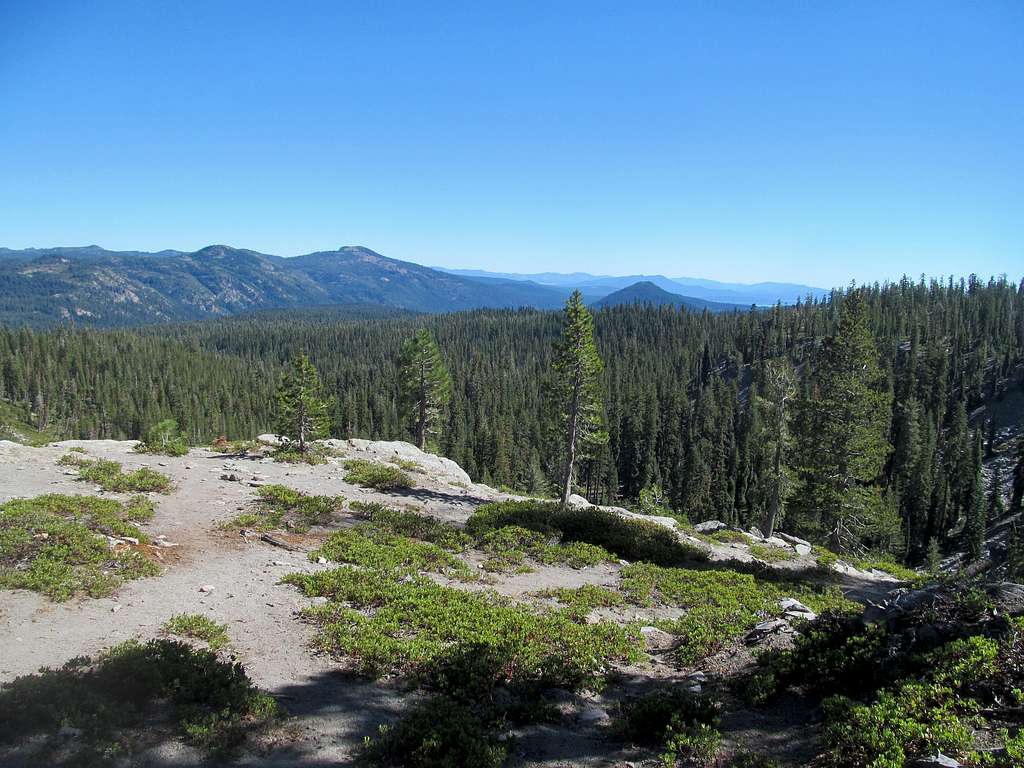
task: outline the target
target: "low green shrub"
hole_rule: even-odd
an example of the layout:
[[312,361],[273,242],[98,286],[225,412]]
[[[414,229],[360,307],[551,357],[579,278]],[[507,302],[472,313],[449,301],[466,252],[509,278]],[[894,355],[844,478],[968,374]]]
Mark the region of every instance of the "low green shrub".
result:
[[623,705],[621,716],[617,723],[617,729],[624,738],[634,743],[662,750],[660,758],[663,765],[671,767],[680,764],[696,766],[707,766],[712,764],[719,750],[720,736],[716,728],[718,721],[717,706],[707,698],[696,696],[677,686],[656,690],[637,698],[627,700]]
[[588,584],[577,588],[553,588],[532,593],[535,597],[551,599],[565,606],[566,610],[578,621],[585,621],[587,616],[595,609],[599,607],[619,607],[624,605],[626,601],[623,595],[613,590],[598,586]]
[[[194,649],[183,643],[169,640],[154,640],[143,644],[133,641],[122,643],[94,660],[78,657],[59,669],[45,669],[36,674],[20,677],[0,688],[0,744],[12,744],[41,735],[54,739],[49,749],[68,764],[87,766],[109,766],[112,756],[130,752],[133,744],[154,742],[154,723],[164,720],[159,715],[170,707],[175,735],[221,759],[243,743],[248,734],[271,723],[281,713],[275,701],[252,685],[241,665],[220,660],[212,651]],[[62,727],[78,728],[82,733],[70,741],[57,735]],[[36,753],[39,765],[49,764],[46,744]]]
[[471,707],[443,696],[422,704],[406,715],[394,725],[380,727],[378,737],[367,740],[360,758],[361,764],[383,768],[398,766],[408,768],[500,768],[509,756],[511,743],[496,739],[494,718],[481,711],[479,707]]
[[390,464],[378,463],[363,459],[350,459],[344,463],[347,471],[344,480],[348,482],[379,490],[387,490],[399,488],[410,488],[413,484],[408,474],[398,467]]
[[76,467],[78,471],[78,479],[96,484],[106,491],[117,492],[153,492],[168,493],[171,488],[170,478],[165,475],[147,467],[143,467],[129,473],[123,472],[121,463],[109,460],[83,458],[76,454],[67,454],[57,462],[62,465]]
[[877,570],[887,573],[903,581],[916,582],[924,578],[924,574],[898,563],[890,554],[883,553],[865,557],[859,558],[852,561],[852,565],[862,571]]
[[783,690],[797,686],[825,695],[873,690],[893,673],[882,665],[887,660],[888,634],[883,626],[873,625],[865,627],[855,619],[833,615],[824,615],[795,637],[792,649],[771,651],[760,655],[757,669],[742,684],[745,696],[752,704],[763,704]]
[[159,454],[171,456],[182,456],[188,453],[188,445],[184,436],[179,431],[177,422],[173,419],[165,419],[150,427],[141,443],[137,444],[135,450],[142,453]]
[[122,547],[112,551],[105,536],[131,537],[144,544],[149,538],[133,524],[150,518],[153,514],[152,503],[143,497],[136,497],[124,503],[111,499],[81,496],[45,495],[28,499],[15,499],[0,506],[0,588],[34,590],[56,601],[63,601],[82,591],[92,597],[109,596],[124,581],[158,574],[159,568],[138,550]]
[[754,543],[750,545],[750,554],[755,557],[765,562],[770,563],[781,562],[795,559],[797,555],[794,549]]
[[864,705],[844,697],[833,697],[824,702],[826,721],[823,738],[826,749],[826,764],[838,768],[902,768],[913,758],[934,754],[937,750],[952,756],[964,756],[970,749],[973,742],[972,724],[977,707],[972,702],[958,698],[952,689],[941,684],[909,682],[892,691],[882,690],[874,704]]
[[438,545],[430,542],[417,541],[405,536],[398,536],[369,524],[363,524],[355,527],[341,530],[331,534],[321,547],[310,553],[310,559],[315,561],[322,557],[334,562],[344,563],[391,572],[409,573],[414,572],[434,572],[465,580],[477,579],[477,574],[455,555]]
[[289,442],[272,451],[268,456],[275,462],[291,464],[298,464],[321,465],[326,463],[328,457],[333,455],[331,451],[318,444],[308,445],[305,452],[300,451]]
[[816,592],[805,586],[788,585],[784,588],[774,582],[760,580],[749,574],[728,570],[695,570],[676,568],[664,568],[646,563],[634,563],[622,570],[621,589],[628,599],[639,605],[661,604],[685,609],[686,613],[678,619],[657,622],[659,627],[681,637],[683,641],[675,653],[682,662],[691,663],[715,652],[731,640],[747,632],[760,622],[780,613],[779,600],[784,597],[794,597],[804,602],[814,610],[822,610],[827,606],[854,605],[833,591]]
[[485,569],[496,572],[526,572],[533,570],[526,564],[527,558],[548,565],[567,565],[573,568],[581,568],[615,560],[613,556],[601,547],[583,542],[571,542],[567,544],[552,542],[549,535],[518,526],[507,526],[484,533],[478,545],[488,557],[484,564]]
[[397,510],[375,502],[352,501],[350,505],[350,509],[373,526],[396,535],[408,537],[435,544],[449,551],[463,551],[468,547],[472,540],[468,535],[454,526],[429,516],[410,511]]
[[639,659],[642,642],[636,627],[604,622],[583,625],[565,611],[540,611],[513,603],[490,591],[470,592],[440,585],[423,576],[409,575],[399,580],[387,571],[342,568],[310,574],[291,574],[284,580],[299,587],[308,596],[329,596],[329,603],[307,609],[304,616],[320,627],[317,643],[322,650],[351,658],[359,669],[372,676],[398,672],[423,681],[451,695],[480,697],[498,683],[531,684],[574,688],[599,682],[605,666],[616,660],[631,661]]
[[170,634],[197,639],[204,641],[212,651],[218,651],[229,643],[226,624],[217,623],[208,617],[198,614],[178,614],[169,619],[163,626],[164,631]]
[[750,544],[751,539],[742,532],[726,528],[727,529],[721,529],[710,534],[709,538],[716,542],[723,543],[743,543]]
[[698,548],[681,542],[673,531],[649,520],[625,518],[614,512],[597,508],[577,508],[561,509],[558,503],[529,500],[490,503],[480,506],[467,522],[467,532],[481,540],[488,532],[508,526],[517,526],[551,536],[558,535],[563,544],[580,542],[600,547],[619,558],[642,561],[671,566],[707,561],[707,555]]
[[259,487],[253,509],[237,517],[228,523],[228,527],[252,528],[263,531],[287,528],[299,533],[308,531],[312,526],[326,526],[331,524],[343,509],[345,499],[340,496],[326,496],[307,494],[283,485],[272,484]]

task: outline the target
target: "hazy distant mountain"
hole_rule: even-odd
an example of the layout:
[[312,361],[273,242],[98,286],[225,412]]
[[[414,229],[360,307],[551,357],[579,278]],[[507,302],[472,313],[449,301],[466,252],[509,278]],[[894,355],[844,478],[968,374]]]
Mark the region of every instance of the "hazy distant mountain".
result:
[[676,294],[666,291],[651,281],[640,281],[610,294],[595,303],[596,307],[608,307],[626,304],[647,304],[655,306],[669,305],[678,307],[682,306],[695,311],[702,311],[706,309],[713,312],[730,311],[737,309],[747,309],[750,305],[742,305],[726,303],[712,302],[701,299]]
[[828,290],[801,284],[770,282],[750,284],[722,282],[697,278],[682,277],[670,278],[660,275],[607,276],[579,272],[573,273],[558,273],[550,272],[526,274],[438,268],[450,273],[478,279],[483,278],[498,278],[509,280],[531,281],[541,285],[566,288],[577,288],[586,295],[600,297],[638,282],[649,282],[671,293],[682,293],[688,296],[712,301],[747,305],[771,305],[781,301],[787,304],[805,299],[809,295],[820,296],[828,294]]
[[106,326],[233,315],[245,311],[363,303],[427,312],[443,312],[485,307],[517,307],[558,308],[564,303],[565,291],[516,281],[488,284],[382,256],[364,247],[347,247],[288,259],[218,244],[190,253],[176,251],[146,252],[111,252],[98,247],[0,250],[0,323],[45,325],[72,320],[81,324]]

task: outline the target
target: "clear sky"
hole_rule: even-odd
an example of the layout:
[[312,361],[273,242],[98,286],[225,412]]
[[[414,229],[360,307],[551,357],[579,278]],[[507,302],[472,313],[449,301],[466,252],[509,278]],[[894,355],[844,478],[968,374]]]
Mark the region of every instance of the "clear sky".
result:
[[511,271],[576,270],[613,274],[658,273],[743,281],[790,280],[825,286],[917,274],[1024,274],[1024,1],[884,2],[484,2],[117,2],[0,0],[0,245],[11,247],[96,244],[119,249],[192,249],[219,242],[288,256],[352,243],[423,264]]

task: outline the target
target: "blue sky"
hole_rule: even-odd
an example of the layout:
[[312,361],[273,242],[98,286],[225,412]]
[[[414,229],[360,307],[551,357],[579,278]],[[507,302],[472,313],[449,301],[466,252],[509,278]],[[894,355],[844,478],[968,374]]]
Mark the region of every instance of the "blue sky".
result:
[[909,275],[1024,272],[1024,2],[904,2],[426,3],[398,2],[7,2],[0,3],[0,245],[11,247],[87,244],[126,249],[196,248],[216,241],[288,255],[358,243],[416,263],[512,271],[575,270],[615,274],[658,273],[743,281],[790,280],[826,286]]

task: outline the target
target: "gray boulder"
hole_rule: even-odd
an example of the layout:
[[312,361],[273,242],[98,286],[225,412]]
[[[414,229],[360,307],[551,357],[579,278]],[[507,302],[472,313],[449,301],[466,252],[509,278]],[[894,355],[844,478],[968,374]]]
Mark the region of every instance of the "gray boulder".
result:
[[724,522],[717,520],[709,520],[697,524],[694,526],[694,530],[700,533],[709,534],[725,529],[728,527]]

